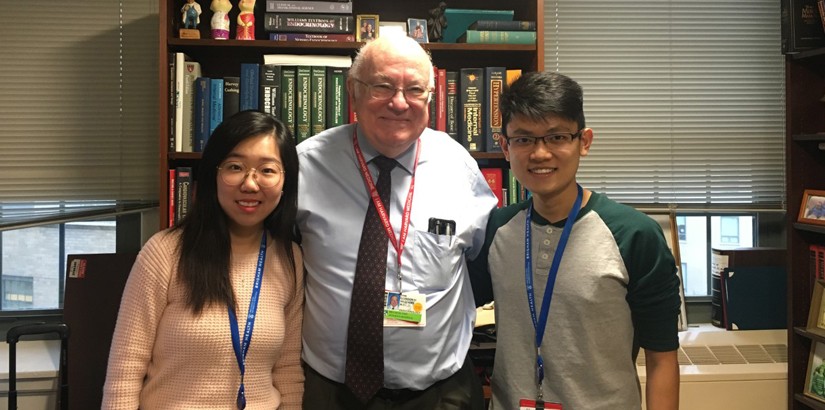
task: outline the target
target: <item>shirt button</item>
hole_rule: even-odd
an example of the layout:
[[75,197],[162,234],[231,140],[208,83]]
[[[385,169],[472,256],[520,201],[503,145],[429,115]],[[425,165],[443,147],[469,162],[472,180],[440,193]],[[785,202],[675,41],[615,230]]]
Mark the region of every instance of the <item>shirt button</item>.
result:
[[542,253],[541,256],[541,258],[545,260],[549,259],[549,255],[546,253]]
[[543,244],[546,245],[548,245],[548,247],[551,243],[549,239],[545,239],[544,241],[543,239]]
[[550,234],[553,232],[553,228],[552,227],[548,227],[546,230],[547,233]]

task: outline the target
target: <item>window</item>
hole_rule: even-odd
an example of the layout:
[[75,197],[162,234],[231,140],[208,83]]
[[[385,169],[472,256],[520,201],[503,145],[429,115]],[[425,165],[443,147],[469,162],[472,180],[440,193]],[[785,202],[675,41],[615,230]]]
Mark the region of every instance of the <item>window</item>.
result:
[[[157,91],[158,2],[154,0],[115,1],[95,0],[73,3],[70,8],[61,0],[4,3],[4,36],[0,46],[0,157],[0,172],[3,176],[0,192],[0,282],[3,296],[0,314],[61,308],[66,255],[71,253],[114,252],[118,227],[114,216],[157,207],[158,196]],[[63,24],[47,29],[32,20],[50,13],[59,15]]]
[[33,277],[29,276],[4,276],[2,280],[2,309],[6,310],[32,309],[34,297],[33,288]]
[[545,0],[544,5],[545,69],[567,74],[583,87],[587,126],[594,129],[593,147],[580,164],[578,179],[582,185],[640,209],[676,209],[682,260],[691,266],[683,274],[686,296],[706,296],[710,294],[708,259],[711,246],[757,246],[756,239],[773,233],[755,231],[757,212],[784,211],[785,175],[784,165],[785,123],[784,57],[780,52],[780,23],[778,6],[774,0],[712,1],[640,0]]
[[733,245],[739,243],[739,217],[723,216],[718,219],[720,219],[720,242],[723,244],[729,244]]

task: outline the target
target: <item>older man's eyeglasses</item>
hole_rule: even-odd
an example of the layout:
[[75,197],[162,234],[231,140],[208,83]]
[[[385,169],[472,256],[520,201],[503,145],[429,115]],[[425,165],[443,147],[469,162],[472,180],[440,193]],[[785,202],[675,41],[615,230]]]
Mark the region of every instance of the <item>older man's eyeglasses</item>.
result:
[[280,181],[284,172],[277,163],[268,163],[262,164],[256,168],[249,168],[241,162],[230,161],[222,164],[221,166],[217,167],[221,180],[228,185],[235,186],[241,185],[249,175],[250,175],[257,185],[264,188],[270,188],[276,186]]
[[559,148],[567,146],[576,138],[581,137],[582,129],[574,133],[555,133],[542,136],[527,136],[505,137],[506,141],[510,148],[518,150],[525,149],[532,149],[537,144],[539,140],[543,141],[549,148]]
[[426,100],[431,92],[430,89],[419,85],[414,85],[404,88],[397,88],[390,84],[384,83],[370,84],[356,78],[352,78],[357,82],[367,87],[370,98],[378,100],[387,100],[391,99],[396,95],[398,91],[401,91],[407,101],[419,101]]

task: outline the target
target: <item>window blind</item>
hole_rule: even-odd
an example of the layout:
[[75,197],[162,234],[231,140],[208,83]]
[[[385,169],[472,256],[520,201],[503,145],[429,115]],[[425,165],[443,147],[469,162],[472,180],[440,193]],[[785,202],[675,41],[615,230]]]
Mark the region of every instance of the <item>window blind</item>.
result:
[[90,0],[68,4],[64,1],[9,2],[3,8],[3,40],[0,45],[0,176],[0,227],[12,213],[16,221],[39,217],[49,210],[59,213],[68,213],[93,206],[135,203],[158,204],[157,84],[158,4],[153,0],[114,1],[110,0]]
[[697,209],[723,208],[737,210],[784,209],[784,59],[780,52],[779,3],[773,0],[730,1],[620,0],[545,0],[545,68],[566,74],[583,86],[585,117],[595,136],[590,154],[582,160],[578,176],[582,185],[629,204]]

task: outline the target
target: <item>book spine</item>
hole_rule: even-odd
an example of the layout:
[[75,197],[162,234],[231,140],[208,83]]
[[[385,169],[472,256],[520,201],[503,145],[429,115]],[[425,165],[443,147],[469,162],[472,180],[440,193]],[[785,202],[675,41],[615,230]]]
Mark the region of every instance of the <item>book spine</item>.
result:
[[315,33],[273,33],[269,33],[269,39],[276,41],[294,41],[317,42],[354,42],[356,37],[352,34]]
[[352,13],[352,1],[341,2],[337,1],[286,0],[266,0],[266,12],[301,13],[320,13],[343,14],[348,14]]
[[519,69],[507,69],[506,72],[506,83],[508,86],[510,85],[521,76],[523,70]]
[[185,54],[178,51],[175,55],[175,86],[174,90],[175,106],[175,118],[174,133],[175,145],[174,152],[183,152],[183,125],[184,121],[183,116],[183,105],[184,77],[185,63],[187,59]]
[[484,126],[482,104],[484,93],[484,85],[483,81],[484,71],[482,68],[460,68],[459,91],[459,107],[461,114],[461,120],[459,130],[459,136],[462,144],[468,151],[475,152],[484,152],[483,127]]
[[502,31],[536,31],[536,21],[500,20],[479,20],[469,26],[468,29],[473,30]]
[[195,127],[194,131],[193,148],[193,152],[202,152],[209,136],[210,120],[211,83],[209,77],[198,77],[195,81],[194,121]]
[[345,82],[347,69],[340,67],[327,67],[327,90],[326,101],[327,105],[326,122],[326,127],[331,128],[342,125],[346,123],[347,107],[347,99]]
[[519,184],[514,174],[511,170],[507,170],[508,180],[508,188],[509,204],[515,204],[519,202]]
[[213,78],[210,82],[211,86],[210,101],[210,127],[209,136],[213,133],[215,129],[223,120],[223,110],[224,79],[220,78]]
[[464,39],[466,43],[477,44],[536,44],[536,32],[526,31],[489,31],[467,30]]
[[224,120],[238,112],[240,105],[240,77],[224,77],[223,109],[223,116]]
[[320,14],[302,14],[280,13],[264,13],[264,29],[269,32],[290,32],[313,33],[342,33],[349,34],[354,32],[354,23],[352,15]]
[[176,187],[175,211],[176,213],[175,224],[186,216],[189,206],[191,192],[192,174],[192,167],[177,167],[175,175]]
[[446,71],[446,133],[459,142],[458,129],[457,113],[458,109],[458,71]]
[[501,168],[481,168],[481,172],[488,184],[491,190],[497,198],[498,202],[497,206],[500,208],[504,205],[502,176],[503,174]]
[[316,135],[324,131],[326,127],[326,66],[311,66],[310,96],[310,136]]
[[175,113],[176,109],[175,66],[176,56],[175,58],[175,53],[168,53],[169,75],[169,96],[168,109],[169,125],[168,135],[169,137],[168,152],[176,152],[176,147],[175,124],[176,117]]
[[249,110],[255,110],[259,109],[258,105],[259,99],[259,87],[260,65],[256,63],[241,63],[240,88],[240,103],[239,107],[240,111]]
[[184,74],[182,103],[183,107],[182,142],[182,152],[193,152],[194,148],[193,144],[194,138],[194,88],[195,79],[201,76],[200,64],[193,61],[188,61],[184,63]]
[[436,116],[435,129],[439,131],[446,132],[446,77],[446,69],[440,68],[438,70],[437,68],[435,97],[437,105],[436,110]]
[[176,185],[176,173],[175,169],[168,169],[168,190],[167,194],[168,212],[167,216],[168,220],[168,228],[174,225],[176,217],[175,199]]
[[485,67],[484,102],[484,108],[485,127],[484,131],[485,139],[485,147],[487,152],[501,152],[501,143],[503,138],[502,129],[502,118],[500,110],[500,97],[505,84],[506,67]]
[[297,135],[295,116],[296,112],[295,108],[296,96],[296,78],[297,70],[296,66],[281,66],[281,90],[282,96],[281,101],[282,105],[280,118],[291,132],[293,136]]
[[311,134],[310,129],[311,122],[310,118],[311,82],[311,66],[297,66],[296,79],[295,100],[296,98],[295,108],[296,142],[300,143],[309,138]]
[[279,118],[281,111],[281,66],[272,64],[266,64],[261,66],[260,75],[259,104],[259,109],[264,112]]
[[[437,125],[437,93],[433,92],[430,96],[428,103],[428,110],[429,120],[428,127],[435,130]],[[438,80],[437,76],[438,68],[433,66],[433,73],[434,85],[437,90],[437,84]]]

